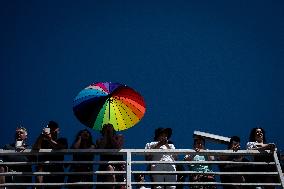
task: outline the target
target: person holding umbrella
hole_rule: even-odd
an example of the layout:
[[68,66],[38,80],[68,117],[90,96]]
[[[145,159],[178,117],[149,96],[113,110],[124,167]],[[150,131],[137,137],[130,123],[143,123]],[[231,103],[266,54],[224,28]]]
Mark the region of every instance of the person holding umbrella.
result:
[[[171,149],[175,149],[174,145],[168,141],[172,134],[172,129],[170,128],[157,128],[155,131],[154,141],[146,144],[145,149],[165,149],[163,150]],[[157,154],[152,155],[148,155],[146,156],[146,160],[151,161],[161,161],[174,162],[176,158],[174,155],[157,153]],[[175,164],[152,164],[150,168],[151,171],[176,171],[176,167]],[[177,176],[172,174],[168,175],[152,175],[152,178],[154,182],[176,182],[177,178]],[[166,186],[167,189],[174,189],[177,187],[175,186]],[[163,186],[156,186],[153,188],[159,189],[164,188]]]
[[[124,143],[124,139],[123,135],[116,134],[116,132],[112,124],[104,124],[102,129],[101,131],[102,137],[96,141],[97,150],[98,149],[120,149],[122,148]],[[97,181],[100,182],[123,182],[125,178],[121,175],[111,175],[107,174],[109,175],[98,175],[97,177]],[[122,171],[124,170],[124,166],[120,164],[101,164],[99,167],[99,171]],[[104,155],[100,155],[100,161],[123,161],[123,155],[116,155],[102,154]],[[108,185],[102,186],[104,185],[99,185],[95,188],[100,189],[108,189],[121,188],[121,186]]]
[[[123,136],[115,133],[118,131],[122,131],[130,128],[137,124],[144,116],[146,109],[146,105],[142,96],[138,92],[126,85],[114,82],[95,82],[80,91],[73,101],[73,110],[74,114],[81,123],[94,130],[101,132],[102,136],[96,143],[96,147],[99,149],[120,149],[123,145]],[[99,182],[109,182],[114,181],[121,182],[125,181],[123,175],[105,174],[107,175],[98,175],[97,180]],[[124,169],[123,165],[119,164],[104,164],[99,166],[99,171],[123,171]],[[101,161],[123,161],[123,155],[103,154],[99,157]],[[97,188],[114,188],[114,185],[97,185]],[[116,186],[121,188],[127,186]]]

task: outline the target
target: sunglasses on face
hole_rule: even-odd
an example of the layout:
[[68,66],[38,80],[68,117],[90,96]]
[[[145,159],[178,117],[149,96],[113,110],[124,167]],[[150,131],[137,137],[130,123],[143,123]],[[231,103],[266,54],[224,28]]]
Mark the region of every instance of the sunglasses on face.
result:
[[16,131],[16,134],[25,134],[25,132],[23,131]]

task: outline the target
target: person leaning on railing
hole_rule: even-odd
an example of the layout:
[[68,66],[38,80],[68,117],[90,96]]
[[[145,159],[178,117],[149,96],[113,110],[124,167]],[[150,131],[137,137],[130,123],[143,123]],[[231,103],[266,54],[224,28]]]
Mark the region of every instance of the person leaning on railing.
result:
[[[68,147],[67,139],[65,138],[58,138],[59,128],[58,124],[57,123],[53,121],[49,121],[48,125],[47,126],[48,129],[44,128],[42,132],[38,137],[33,147],[34,150],[45,149],[67,149]],[[65,178],[65,176],[58,175],[54,175],[52,176],[38,176],[36,177],[36,181],[40,183],[63,183]],[[59,164],[45,165],[41,164],[37,166],[37,171],[42,172],[64,172],[64,166],[63,164]],[[38,160],[39,162],[50,161],[63,161],[64,159],[64,155],[57,155],[51,154],[53,155],[39,155]],[[51,188],[62,188],[59,186],[55,186]]]
[[[163,150],[170,149],[175,149],[175,146],[168,141],[172,134],[172,129],[170,128],[159,128],[155,130],[155,134],[154,141],[146,144],[145,149],[165,149]],[[174,162],[177,157],[169,154],[155,153],[156,154],[148,155],[145,157],[147,161],[163,161]],[[155,174],[151,176],[154,182],[176,182],[177,178],[177,176],[172,174],[166,175],[164,174],[162,175]],[[151,171],[176,171],[176,167],[175,164],[152,164],[150,168]],[[167,189],[174,189],[177,187],[175,186],[166,186]],[[154,188],[165,188],[162,186],[154,186]]]
[[[266,142],[265,132],[263,128],[257,127],[259,128],[253,128],[250,133],[249,141],[247,144],[247,149],[250,150],[257,150],[266,153],[265,149],[270,151],[270,153],[269,154],[261,156],[254,156],[254,161],[257,162],[274,162],[273,153],[274,152],[276,148],[275,144]],[[274,183],[278,182],[278,181],[277,177],[276,177],[265,175],[261,176],[255,176],[256,180],[254,181],[261,183]],[[271,172],[276,171],[276,167],[273,165],[258,165],[254,167],[254,170],[260,172]],[[276,187],[272,186],[263,186],[263,188],[268,189],[272,189]]]
[[[221,164],[220,163],[219,168],[221,172],[246,172],[252,169],[249,165],[231,164]],[[248,176],[242,175],[236,175],[233,174],[229,175],[221,175],[220,178],[223,184],[224,183],[245,183],[250,181],[250,177],[247,175]],[[244,162],[249,162],[249,160],[243,156],[239,155],[223,155],[225,156],[220,156],[218,159],[221,161],[225,161]],[[241,149],[240,148],[240,138],[237,136],[232,136],[228,145],[228,150],[232,150],[236,152]],[[253,188],[250,186],[239,186],[225,185],[224,184],[223,189],[244,189]]]
[[[17,127],[16,130],[15,135],[14,142],[10,144],[6,144],[3,148],[5,150],[14,150],[19,153],[23,152],[24,151],[30,147],[27,144],[27,137],[28,133],[26,128],[22,127]],[[32,181],[32,177],[30,176],[23,176],[19,175],[21,176],[7,176],[5,179],[4,175],[1,179],[3,180],[0,182],[13,183],[31,183]],[[8,171],[11,172],[31,172],[33,168],[29,165],[10,165],[6,167],[1,167],[0,170],[2,172]],[[17,155],[9,155],[3,157],[3,162],[28,162],[32,160],[31,158],[33,158],[31,156]],[[28,187],[26,186],[17,186],[17,189],[25,189]],[[6,187],[6,189],[9,188],[16,188],[12,186],[10,187]]]
[[[210,166],[205,164],[190,164],[189,166],[189,170],[192,171],[199,172],[196,174],[197,173],[189,175],[189,181],[192,182],[215,182],[215,180],[214,175],[208,174],[203,174],[201,173],[208,172],[212,172],[212,170]],[[186,155],[184,158],[185,161],[212,161],[214,160],[214,156],[208,156],[196,154],[197,155]],[[198,152],[205,150],[205,140],[204,138],[199,136],[195,136],[193,146],[195,151]],[[190,187],[194,189],[214,189],[217,187],[213,185],[208,185],[202,186],[198,185],[194,185]]]

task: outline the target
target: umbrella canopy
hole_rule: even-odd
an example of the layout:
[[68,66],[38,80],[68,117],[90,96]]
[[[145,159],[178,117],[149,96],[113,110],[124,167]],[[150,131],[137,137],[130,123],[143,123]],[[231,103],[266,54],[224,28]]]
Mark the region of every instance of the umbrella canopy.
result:
[[134,90],[128,86],[117,83],[105,82],[101,82],[92,84],[84,89],[75,97],[73,105],[73,110],[75,115],[79,120],[83,124],[95,130],[101,130],[104,124],[111,123],[116,131],[124,130],[129,128],[133,126],[141,120],[146,110],[145,103],[142,96]]

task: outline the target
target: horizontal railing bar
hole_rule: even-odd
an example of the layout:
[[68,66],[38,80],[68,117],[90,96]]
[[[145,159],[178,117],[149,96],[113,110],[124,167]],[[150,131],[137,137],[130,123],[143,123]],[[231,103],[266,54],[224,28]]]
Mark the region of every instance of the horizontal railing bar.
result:
[[130,152],[133,154],[145,155],[145,153],[149,154],[156,153],[164,153],[181,154],[192,154],[211,155],[245,155],[265,155],[272,154],[268,151],[260,152],[261,151],[253,150],[240,150],[236,152],[231,150],[207,150],[196,152],[198,151],[187,149],[170,149],[166,150],[162,149],[136,149]]
[[[133,171],[130,173],[137,174],[198,174],[202,173],[203,174],[207,174],[212,175],[212,174],[216,175],[220,174],[221,175],[227,175],[231,174],[240,175],[246,174],[263,175],[278,175],[278,172],[220,172],[206,172],[186,171]],[[23,175],[72,175],[76,174],[80,175],[86,174],[90,175],[91,174],[126,174],[126,171],[108,171],[80,172],[21,172],[12,171],[8,172],[4,172],[0,173],[0,176]]]
[[60,154],[67,154],[65,155],[76,153],[80,153],[97,155],[102,154],[121,154],[126,155],[127,152],[131,152],[134,156],[134,154],[139,155],[144,155],[158,153],[182,154],[192,154],[213,155],[244,155],[242,154],[249,155],[265,155],[272,154],[268,152],[270,151],[261,152],[256,150],[240,150],[236,152],[235,152],[231,150],[207,150],[196,152],[198,151],[187,149],[170,149],[166,150],[162,149],[119,149],[121,150],[115,149],[64,149],[60,150],[46,149],[42,149],[38,150],[26,149],[25,151],[18,153],[20,152],[16,152],[13,150],[6,150],[0,149],[0,154],[7,155],[42,155],[46,154],[46,153],[59,155]]
[[[247,186],[281,186],[281,184],[279,183],[231,183],[211,182],[131,182],[132,185],[221,185],[228,185]],[[125,182],[79,182],[75,183],[10,183],[0,184],[0,187],[11,186],[74,186],[93,185],[124,185],[127,183]]]
[[279,183],[230,183],[212,182],[133,182],[130,184],[137,185],[230,185],[247,186],[281,186],[281,184]]
[[[184,171],[132,171],[133,174],[150,174],[148,175],[157,174],[167,174],[171,175],[182,174],[201,174],[199,173],[210,175],[233,175],[231,174],[238,175],[278,175],[278,172],[204,172]],[[0,176],[7,176],[20,175],[24,176],[41,175],[93,175],[104,174],[108,175],[115,174],[126,174],[126,171],[96,171],[92,172],[8,172],[0,173]]]
[[132,171],[133,174],[167,174],[171,175],[182,174],[196,174],[219,175],[233,175],[231,174],[238,175],[278,175],[278,172],[205,172],[187,171]]
[[[175,174],[198,174],[203,173],[201,174],[216,175],[278,175],[278,172],[205,172],[185,171],[133,171],[130,173],[135,174]],[[109,175],[112,174],[126,174],[126,171],[96,171],[92,172],[8,172],[0,173],[0,176],[7,176],[20,175],[24,176],[41,175],[86,175],[105,174]]]
[[275,165],[275,163],[273,162],[245,162],[227,161],[176,161],[172,162],[164,161],[131,161],[132,164],[190,164],[188,165],[193,164],[234,164],[251,165]]
[[0,162],[0,166],[3,165],[29,165],[46,164],[126,164],[126,161],[45,161],[41,162]]
[[10,183],[0,184],[0,187],[11,186],[72,186],[89,185],[126,185],[126,182],[77,182],[75,183]]
[[0,154],[11,155],[46,155],[46,153],[50,154],[59,155],[64,155],[62,154],[71,155],[75,153],[78,154],[82,153],[85,154],[99,155],[102,154],[109,154],[118,155],[116,154],[126,155],[127,151],[129,151],[129,149],[119,149],[121,150],[115,149],[62,149],[58,150],[52,149],[39,149],[41,150],[25,149],[25,150],[21,152],[17,152],[14,150],[6,150],[0,149]]
[[25,176],[42,175],[89,175],[106,174],[108,175],[113,174],[126,174],[126,171],[96,171],[92,172],[8,172],[0,173],[0,176],[9,176],[18,175]]
[[[246,162],[226,161],[176,161],[172,162],[164,161],[131,161],[132,164],[189,164],[187,165],[194,164],[232,164],[251,165],[275,165],[275,163],[273,162]],[[47,164],[126,164],[126,161],[45,161],[41,162],[0,162],[0,166],[3,165],[28,165]]]

